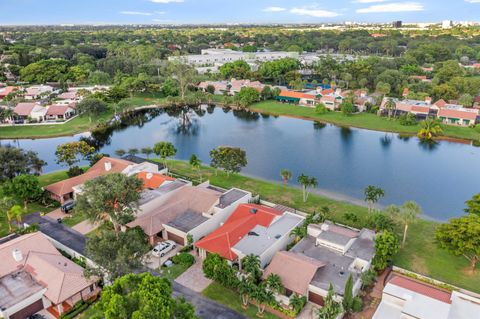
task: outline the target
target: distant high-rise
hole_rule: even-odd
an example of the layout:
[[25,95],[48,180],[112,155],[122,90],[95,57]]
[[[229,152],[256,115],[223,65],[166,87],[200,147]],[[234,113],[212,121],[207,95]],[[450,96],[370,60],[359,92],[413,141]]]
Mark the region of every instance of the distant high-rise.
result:
[[401,28],[402,26],[402,21],[395,21],[393,22],[392,23],[392,27],[395,28]]
[[448,29],[452,27],[453,25],[453,24],[452,20],[445,20],[443,21],[442,22],[442,28],[444,29]]

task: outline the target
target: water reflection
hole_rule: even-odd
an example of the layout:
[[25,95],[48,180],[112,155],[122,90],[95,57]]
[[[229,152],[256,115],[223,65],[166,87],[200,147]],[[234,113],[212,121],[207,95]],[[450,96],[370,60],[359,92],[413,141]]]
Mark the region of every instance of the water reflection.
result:
[[314,121],[313,124],[314,129],[316,130],[320,130],[326,127],[326,123],[321,122],[317,121]]

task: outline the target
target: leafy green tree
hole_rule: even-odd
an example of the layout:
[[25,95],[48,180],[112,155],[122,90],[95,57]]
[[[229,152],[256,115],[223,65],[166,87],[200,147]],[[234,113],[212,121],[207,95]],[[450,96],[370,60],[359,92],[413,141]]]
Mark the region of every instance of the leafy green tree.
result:
[[289,307],[294,310],[297,314],[301,312],[301,311],[304,307],[307,301],[305,296],[301,296],[296,293],[293,293],[289,300]]
[[153,149],[149,147],[145,147],[141,149],[141,153],[145,155],[148,159],[153,152]]
[[403,223],[404,227],[404,229],[401,247],[403,248],[405,245],[406,240],[407,236],[408,228],[410,224],[415,222],[418,217],[422,212],[421,208],[416,202],[412,201],[407,201],[400,207],[398,216],[399,220]]
[[328,112],[328,110],[324,104],[322,103],[318,103],[315,108],[315,113],[318,114],[324,114]]
[[466,202],[467,207],[464,211],[470,214],[475,214],[479,216],[480,216],[480,193],[476,193],[478,194],[473,195],[471,199],[467,201]]
[[140,191],[142,187],[142,181],[134,176],[129,176],[119,173],[113,173],[98,177],[85,183],[81,193],[77,195],[76,206],[76,213],[83,214],[92,222],[104,221],[106,215],[112,223],[116,232],[120,232],[121,226],[133,220],[140,198]]
[[261,95],[262,100],[269,100],[274,98],[273,92],[271,87],[267,85],[262,89],[260,96]]
[[459,64],[458,61],[454,60],[451,60],[440,63],[440,67],[436,67],[434,80],[433,78],[434,83],[439,84],[445,83],[449,81],[451,79],[458,76],[463,76],[465,71],[464,70]]
[[[195,170],[200,171],[199,170],[201,166],[201,160],[194,154],[192,154],[189,160],[189,163],[192,169]],[[201,173],[199,172],[199,177],[201,182]]]
[[167,68],[168,72],[171,74],[172,78],[177,83],[181,99],[184,99],[189,85],[194,82],[194,79],[197,73],[195,69],[191,66],[183,63],[177,60],[173,61],[169,61]]
[[66,163],[70,168],[74,164],[80,161],[79,156],[86,160],[87,158],[95,152],[95,148],[84,141],[76,141],[72,142],[68,142],[63,144],[58,145],[55,154],[57,158],[57,164]]
[[76,109],[79,114],[83,114],[88,116],[89,118],[90,123],[92,119],[92,117],[97,116],[101,114],[106,111],[107,107],[107,104],[103,101],[99,99],[95,98],[86,98],[82,100],[77,104]]
[[352,114],[354,114],[353,113],[355,109],[354,105],[350,102],[344,101],[340,106],[341,110],[344,115],[348,116]]
[[470,94],[462,94],[458,100],[458,103],[463,106],[469,108],[467,107],[471,107],[473,105],[474,99]]
[[376,187],[372,185],[369,185],[365,188],[364,193],[365,197],[365,201],[368,205],[368,210],[370,213],[373,209],[374,204],[381,198],[385,196],[384,190],[378,187]]
[[139,275],[131,274],[126,275],[119,278],[110,286],[105,286],[100,299],[95,307],[101,311],[105,319],[123,319],[127,318],[142,319],[169,319],[173,318],[184,319],[196,319],[194,307],[183,299],[176,299],[172,297],[172,284],[168,279],[164,278],[156,277],[149,273],[144,273]]
[[29,201],[36,200],[42,196],[43,192],[39,182],[38,177],[33,175],[22,174],[13,178],[9,183],[4,186],[4,191],[6,195],[13,196],[20,198],[24,204],[24,209],[27,210]]
[[384,107],[387,111],[388,115],[388,119],[390,119],[393,111],[396,110],[396,104],[394,100],[390,98],[389,97],[385,103]]
[[321,319],[335,319],[342,311],[342,305],[334,300],[334,294],[335,296],[334,290],[332,284],[330,284],[326,298],[323,307],[319,309],[318,314],[318,318]]
[[116,151],[115,149],[115,154],[120,157],[123,157],[126,153],[127,152],[123,149],[117,149]]
[[227,172],[227,177],[231,173],[237,173],[241,171],[241,168],[247,165],[247,161],[246,152],[240,148],[227,146],[220,146],[210,151],[211,162],[211,166],[217,169],[220,168]]
[[16,176],[20,174],[28,174],[32,172],[37,173],[41,173],[42,167],[46,165],[46,162],[45,162],[39,158],[37,153],[32,151],[26,151],[20,148],[16,148],[8,144],[4,146],[0,145],[0,182],[12,179]]
[[89,83],[95,85],[103,85],[111,83],[111,79],[109,74],[105,72],[97,70],[95,71],[90,73],[88,80]]
[[290,234],[290,236],[294,238],[294,242],[297,243],[303,238],[307,235],[307,227],[302,226],[298,226],[294,228]]
[[287,185],[289,180],[292,178],[292,172],[290,170],[286,169],[282,169],[280,173],[281,178],[282,176],[283,184],[286,185]]
[[235,97],[235,98],[242,107],[246,107],[260,100],[260,94],[256,89],[249,87],[242,87],[240,91]]
[[228,79],[234,78],[238,79],[242,79],[249,78],[250,76],[250,69],[251,71],[250,65],[246,62],[242,60],[237,60],[237,61],[226,63],[222,65],[219,69],[219,71],[223,78]]
[[302,185],[303,198],[303,202],[306,202],[308,198],[309,193],[308,189],[312,187],[313,188],[317,186],[319,184],[318,183],[315,177],[310,177],[302,173],[298,178],[297,180],[300,185]]
[[388,231],[384,231],[376,235],[375,240],[375,255],[372,261],[372,264],[375,269],[379,271],[385,269],[388,265],[388,264],[398,252],[400,248],[399,242],[397,237],[392,233]]
[[480,260],[480,216],[472,213],[458,218],[453,218],[447,223],[442,224],[437,228],[435,236],[438,243],[439,243],[440,247],[457,256],[462,256],[469,261],[472,272],[476,270],[477,265]]
[[420,123],[421,127],[417,134],[420,140],[430,142],[434,140],[434,138],[442,134],[443,132],[442,128],[437,120],[428,118]]
[[139,153],[139,150],[136,148],[132,148],[128,149],[127,153],[130,155],[134,156]]
[[87,275],[103,276],[106,275],[107,279],[111,281],[121,276],[134,272],[143,267],[142,261],[145,255],[150,249],[143,231],[139,228],[130,229],[125,232],[117,232],[106,230],[87,237],[86,246],[86,256],[95,263],[99,267],[87,267],[86,271]]
[[177,84],[172,78],[168,78],[162,83],[161,90],[164,96],[172,96],[170,97],[178,96],[179,94],[178,82]]
[[[3,196],[0,200],[0,211],[5,214],[10,233],[13,231],[11,222],[15,219],[17,219],[17,213],[19,213],[20,218],[23,211],[19,205],[15,205],[15,200],[11,197],[7,196]],[[15,208],[14,210],[14,206],[18,206]],[[20,210],[17,209],[20,208]]]
[[212,254],[208,254],[202,264],[202,269],[206,277],[210,279],[214,279],[216,270],[218,268],[222,265],[220,264],[222,264],[227,262],[219,255],[214,253]]
[[56,82],[65,79],[67,71],[68,63],[65,59],[55,59],[51,59],[41,60],[28,65],[20,71],[21,78],[26,82],[37,83]]
[[353,279],[351,274],[350,273],[345,284],[344,290],[344,294],[342,302],[342,305],[345,312],[351,312],[353,307],[353,299],[354,301],[353,292]]
[[153,148],[154,153],[159,156],[163,161],[166,168],[167,166],[167,159],[176,155],[177,151],[173,144],[169,142],[162,141],[155,144]]
[[385,231],[383,230],[393,231],[395,224],[392,216],[397,216],[398,207],[394,205],[390,205],[385,208],[383,212],[374,212],[368,216],[367,223],[368,227],[378,232]]

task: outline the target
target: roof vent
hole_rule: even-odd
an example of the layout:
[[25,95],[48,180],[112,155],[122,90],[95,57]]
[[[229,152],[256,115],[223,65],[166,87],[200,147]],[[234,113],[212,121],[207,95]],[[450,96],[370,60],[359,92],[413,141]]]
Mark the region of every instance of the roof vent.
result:
[[110,171],[112,167],[112,163],[107,161],[104,165],[105,165],[105,169],[106,171]]
[[251,208],[250,211],[250,213],[255,214],[256,214],[258,210],[255,208]]
[[22,250],[16,249],[15,248],[12,252],[13,258],[14,258],[16,262],[18,262],[22,261],[23,257],[23,255],[21,251]]
[[151,178],[152,180],[153,174],[154,173],[149,172],[146,174],[146,179],[150,180]]
[[278,233],[277,236],[276,234],[274,238],[276,239],[280,239],[281,237],[280,233],[279,235]]
[[259,236],[259,234],[253,231],[251,231],[247,233],[249,234],[247,235],[252,236]]

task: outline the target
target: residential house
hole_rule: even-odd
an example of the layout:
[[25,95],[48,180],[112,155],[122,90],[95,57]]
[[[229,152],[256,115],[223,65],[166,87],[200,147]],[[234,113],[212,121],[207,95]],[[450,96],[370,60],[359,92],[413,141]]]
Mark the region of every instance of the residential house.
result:
[[385,107],[387,103],[390,99],[393,100],[395,104],[395,108],[392,112],[396,116],[408,113],[414,114],[419,119],[424,119],[431,114],[431,109],[432,105],[431,102],[431,98],[427,97],[424,101],[418,100],[406,99],[402,100],[387,98],[389,97],[384,97],[380,106],[380,110],[384,113],[387,112]]
[[41,232],[36,232],[17,237],[0,244],[0,293],[0,317],[7,319],[23,319],[45,309],[56,318],[73,307],[77,302],[94,298],[100,291],[95,277],[87,278],[83,275],[84,269],[69,259],[63,256],[47,238]]
[[266,86],[259,81],[241,80],[232,79],[230,83],[230,94],[233,95],[239,93],[242,88],[245,87],[253,88],[259,92],[260,93],[263,89]]
[[470,319],[479,317],[480,309],[480,296],[476,294],[466,291],[448,291],[420,281],[398,274],[394,274],[389,280],[384,288],[381,301],[372,318],[373,319],[405,319],[409,318],[420,319]]
[[47,111],[45,115],[45,120],[48,121],[63,121],[67,120],[75,115],[75,109],[71,107],[73,106],[67,105],[49,105],[51,106],[47,106]]
[[19,87],[11,86],[7,86],[5,87],[0,88],[0,100],[4,98],[10,94],[11,93],[15,91],[21,90],[20,89]]
[[304,218],[297,214],[292,213],[288,211],[283,211],[262,205],[252,204],[240,204],[222,225],[206,236],[195,243],[201,257],[204,258],[210,253],[214,253],[218,254],[233,264],[237,263],[241,266],[241,261],[245,256],[253,254],[259,257],[261,268],[264,268],[278,251],[286,249],[287,245],[292,241],[290,234],[292,230],[304,222]]
[[223,95],[230,92],[230,85],[228,81],[203,81],[205,82],[200,82],[197,86],[201,91],[206,92],[209,85],[214,87],[214,94],[217,95]]
[[336,295],[335,299],[339,301],[343,298],[345,284],[349,276],[352,275],[354,295],[361,287],[361,274],[369,269],[374,255],[374,232],[367,229],[357,230],[342,226],[327,221],[321,224],[310,224],[307,229],[308,235],[287,252],[278,252],[264,272],[265,279],[271,273],[279,275],[285,287],[285,293],[288,298],[293,293],[305,296],[312,302],[322,306],[331,283]]
[[464,126],[470,126],[475,124],[479,115],[479,109],[473,108],[464,108],[458,105],[447,104],[443,107],[438,110],[437,116],[443,123]]
[[47,108],[36,103],[32,102],[21,102],[16,105],[14,109],[15,117],[17,120],[39,122],[43,121],[47,112]]
[[145,189],[142,193],[140,204],[135,220],[129,223],[127,227],[141,227],[144,231],[152,245],[161,240],[172,240],[181,245],[187,245],[189,234],[195,242],[221,225],[227,218],[237,204],[247,202],[251,197],[251,193],[236,189],[225,191],[210,186],[208,182],[195,186],[188,182],[181,180],[170,180],[154,185],[159,187]]
[[36,100],[41,98],[42,96],[47,95],[53,93],[54,89],[52,86],[46,85],[40,85],[36,86],[32,86],[25,89],[24,99],[29,100]]
[[276,101],[277,100],[284,103],[297,104],[302,106],[306,106],[313,107],[316,105],[316,101],[317,97],[316,92],[314,91],[308,93],[299,91],[285,90],[281,90],[280,94],[276,97]]

